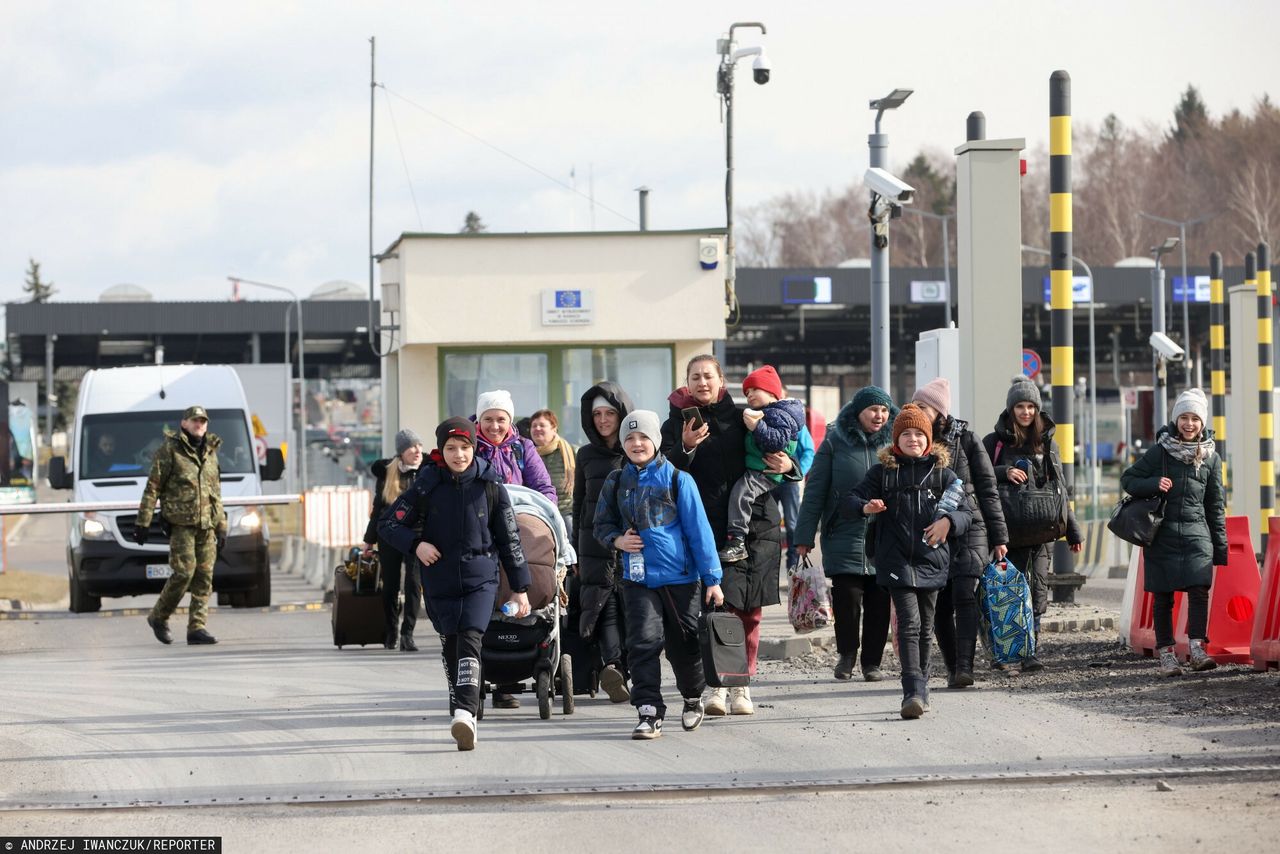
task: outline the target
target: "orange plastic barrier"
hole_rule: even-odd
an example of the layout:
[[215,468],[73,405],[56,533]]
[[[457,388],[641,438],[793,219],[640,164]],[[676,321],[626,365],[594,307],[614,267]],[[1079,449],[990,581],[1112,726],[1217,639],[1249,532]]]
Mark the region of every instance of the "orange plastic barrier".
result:
[[[1251,659],[1250,644],[1260,580],[1257,560],[1253,548],[1248,516],[1231,516],[1226,519],[1228,547],[1228,564],[1216,567],[1210,593],[1206,652],[1220,663],[1248,663]],[[1175,623],[1175,653],[1182,662],[1190,658],[1186,627],[1187,613],[1185,607]]]
[[1249,650],[1254,670],[1280,669],[1280,517],[1269,518],[1269,532],[1268,543]]
[[[1153,613],[1154,595],[1145,591],[1145,579],[1144,556],[1139,549],[1129,637],[1130,649],[1146,657],[1156,657],[1156,644]],[[1185,643],[1185,595],[1178,591],[1174,596],[1173,614],[1175,629],[1175,639]]]

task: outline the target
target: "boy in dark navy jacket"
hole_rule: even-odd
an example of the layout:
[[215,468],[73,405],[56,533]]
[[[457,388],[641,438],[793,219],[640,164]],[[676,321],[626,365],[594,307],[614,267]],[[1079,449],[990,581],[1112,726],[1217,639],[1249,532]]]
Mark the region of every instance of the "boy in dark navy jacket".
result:
[[720,582],[722,575],[714,538],[692,476],[676,470],[657,450],[661,424],[656,413],[639,409],[624,416],[620,433],[629,463],[608,475],[597,504],[593,532],[599,543],[624,552],[622,587],[626,618],[628,659],[632,677],[631,699],[640,717],[631,737],[635,739],[659,738],[666,709],[662,694],[659,656],[664,649],[684,701],[681,723],[684,731],[696,730],[704,716],[702,695],[706,687],[698,637],[703,586],[707,603],[723,604]]
[[475,425],[466,419],[454,417],[446,420],[435,429],[438,447],[424,463],[413,485],[391,506],[378,527],[381,538],[418,563],[428,615],[441,638],[450,695],[451,731],[459,750],[473,750],[476,739],[476,721],[480,700],[480,642],[494,612],[499,579],[499,561],[507,575],[518,616],[527,616],[530,610],[526,591],[531,581],[511,503],[499,475],[486,461],[475,456]]

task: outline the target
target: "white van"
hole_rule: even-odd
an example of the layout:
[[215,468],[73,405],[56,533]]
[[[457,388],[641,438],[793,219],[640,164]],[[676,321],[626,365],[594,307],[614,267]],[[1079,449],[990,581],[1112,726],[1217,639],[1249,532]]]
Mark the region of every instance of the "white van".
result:
[[[49,483],[55,488],[74,490],[73,502],[140,501],[156,449],[162,444],[165,427],[177,431],[184,408],[198,403],[210,413],[209,430],[223,440],[218,452],[223,498],[262,495],[261,480],[278,480],[284,468],[280,449],[268,450],[267,465],[258,466],[252,438],[251,415],[238,374],[227,365],[153,365],[88,371],[80,384],[70,466],[62,456],[50,460]],[[158,593],[172,571],[168,564],[168,539],[157,511],[145,547],[132,541],[136,510],[73,514],[68,546],[70,610],[77,613],[99,611],[102,598]],[[221,603],[254,608],[270,604],[269,533],[260,507],[227,507],[228,540],[214,567],[213,585]]]

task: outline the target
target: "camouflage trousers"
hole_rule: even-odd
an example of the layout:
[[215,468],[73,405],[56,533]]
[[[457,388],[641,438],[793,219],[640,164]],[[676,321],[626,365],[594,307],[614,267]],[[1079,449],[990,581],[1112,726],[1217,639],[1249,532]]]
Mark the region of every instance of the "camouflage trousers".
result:
[[163,621],[168,619],[180,604],[185,593],[190,592],[188,631],[193,632],[206,626],[209,600],[212,589],[213,569],[216,556],[216,530],[212,528],[203,529],[187,526],[173,525],[171,530],[169,564],[173,570],[151,612],[152,618]]

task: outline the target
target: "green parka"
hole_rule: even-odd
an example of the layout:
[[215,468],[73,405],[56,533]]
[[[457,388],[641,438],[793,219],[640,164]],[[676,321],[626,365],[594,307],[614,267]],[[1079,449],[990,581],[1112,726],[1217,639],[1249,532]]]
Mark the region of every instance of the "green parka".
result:
[[890,417],[882,429],[871,436],[864,432],[851,402],[842,408],[817,451],[806,481],[795,535],[797,544],[814,547],[816,534],[821,533],[823,566],[826,575],[876,575],[865,554],[866,519],[843,518],[838,511],[840,498],[854,490],[863,480],[870,469],[879,462],[877,453],[892,444],[892,422],[898,411],[896,407],[890,408]]
[[[1214,565],[1226,565],[1228,555],[1223,491],[1221,485],[1221,459],[1215,451],[1198,466],[1178,461],[1159,444],[1158,442],[1121,475],[1121,486],[1128,494],[1141,498],[1159,496],[1159,482],[1162,477],[1169,477],[1174,484],[1168,492],[1163,521],[1151,546],[1144,549],[1145,591],[1150,592],[1170,592],[1196,586],[1212,586]],[[1174,432],[1170,424],[1160,430],[1160,435]]]
[[156,501],[160,501],[162,517],[171,524],[227,532],[227,523],[220,496],[220,471],[217,455],[222,440],[213,433],[206,434],[203,450],[196,450],[184,432],[174,432],[166,427],[164,441],[155,453],[147,483],[141,500],[136,525],[144,528],[150,525]]

